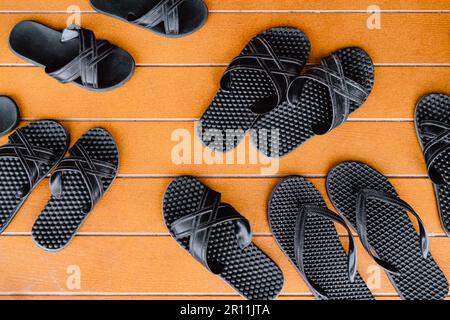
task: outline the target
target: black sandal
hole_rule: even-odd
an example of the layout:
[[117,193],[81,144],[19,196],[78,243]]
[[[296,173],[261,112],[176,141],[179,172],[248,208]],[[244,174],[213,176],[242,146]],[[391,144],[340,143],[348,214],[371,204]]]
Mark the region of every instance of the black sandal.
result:
[[252,234],[249,222],[232,207],[228,204],[222,203],[220,194],[204,185],[194,178],[190,177],[179,177],[171,183],[164,195],[163,210],[164,219],[167,227],[173,238],[199,262],[211,272],[219,276],[228,283],[245,298],[255,300],[275,299],[283,287],[283,274],[276,264],[252,242]]
[[135,69],[135,63],[130,54],[104,40],[98,41],[92,31],[73,25],[61,32],[33,21],[24,21],[17,24],[10,33],[9,44],[12,51],[21,58],[45,69],[46,74],[63,84],[71,82],[81,87],[94,91],[108,91],[121,86],[131,78]]
[[417,103],[415,114],[415,123],[416,131],[426,162],[428,175],[432,181],[434,187],[442,225],[447,235],[450,236],[450,168],[448,165],[450,158],[450,96],[443,94],[436,93],[425,96]]
[[67,246],[83,223],[94,208],[111,186],[117,177],[119,165],[119,157],[118,148],[113,138],[106,130],[99,128],[94,128],[85,133],[70,150],[70,156],[64,159],[53,172],[50,179],[51,198],[37,219],[32,230],[32,238],[38,246],[48,251],[58,251]]
[[[285,179],[276,186],[270,197],[268,213],[269,221],[272,232],[278,244],[299,272],[312,291],[316,298],[323,300],[334,299],[343,299],[372,300],[373,296],[356,269],[356,249],[353,237],[345,221],[339,216],[328,209],[320,193],[311,183],[301,176],[292,176]],[[347,229],[349,242],[349,255],[346,254],[333,222],[337,222]]]
[[[361,242],[369,254],[381,267],[385,269],[390,280],[402,298],[419,300],[444,299],[448,293],[448,283],[443,273],[429,252],[429,242],[426,230],[420,218],[413,208],[399,198],[394,188],[385,176],[369,166],[358,162],[344,162],[330,171],[327,178],[327,188],[330,199],[337,210],[359,234]],[[417,219],[419,227],[419,235],[416,231],[407,213],[409,212]]]
[[3,232],[12,220],[28,197],[34,189],[50,172],[62,159],[68,148],[69,142],[69,135],[62,125],[54,121],[41,121],[33,122],[24,127],[17,129],[14,133],[9,136],[9,143],[0,147],[0,232]]
[[89,0],[96,11],[133,24],[167,37],[181,37],[191,34],[201,28],[207,20],[208,14],[208,9],[203,0],[108,0]]
[[223,75],[220,84],[220,88],[215,97],[203,115],[197,128],[197,133],[204,145],[215,151],[224,152],[231,150],[237,146],[244,137],[247,131],[255,127],[261,117],[272,109],[278,109],[279,105],[285,103],[286,92],[290,83],[299,73],[307,61],[310,51],[310,43],[305,34],[298,29],[286,27],[269,29],[254,37],[243,50],[238,57],[234,58]]
[[19,110],[15,102],[10,98],[6,96],[0,96],[0,137],[4,136],[8,134],[16,128],[19,122]]
[[[291,83],[287,92],[288,103],[284,103],[277,108],[261,117],[254,127],[252,141],[263,154],[270,157],[275,157],[287,155],[309,139],[317,135],[324,135],[345,122],[350,114],[359,108],[368,97],[372,89],[374,81],[374,65],[368,54],[360,48],[351,47],[341,49],[322,59],[320,65],[306,68],[303,74],[298,77]],[[275,127],[277,136],[277,147],[272,146],[264,141],[259,141],[257,134],[263,130],[267,131],[269,135]],[[268,140],[272,141],[270,135]]]

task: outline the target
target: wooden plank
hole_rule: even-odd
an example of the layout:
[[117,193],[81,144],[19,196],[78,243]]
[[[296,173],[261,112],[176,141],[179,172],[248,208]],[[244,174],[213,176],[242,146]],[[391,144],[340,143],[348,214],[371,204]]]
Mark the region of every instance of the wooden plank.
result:
[[[226,64],[239,53],[246,43],[256,34],[270,27],[281,25],[288,25],[300,28],[307,34],[313,45],[313,51],[311,61],[315,61],[340,47],[357,46],[367,48],[375,63],[450,63],[450,52],[448,26],[450,22],[450,14],[419,13],[395,14],[383,14],[381,29],[372,31],[367,28],[367,15],[356,13],[340,13],[320,14],[316,13],[300,14],[279,14],[251,13],[247,14],[229,13],[213,13],[203,28],[191,36],[175,40],[169,40],[123,22],[98,14],[84,14],[81,18],[82,27],[93,29],[99,39],[107,39],[130,52],[138,63],[151,64]],[[62,14],[2,14],[0,18],[0,49],[3,53],[0,58],[0,64],[25,63],[8,50],[8,34],[15,24],[22,20],[33,19],[56,28],[62,28],[73,20],[69,16]],[[329,27],[330,25],[339,26],[338,30]]]
[[[162,215],[162,202],[164,191],[173,179],[144,179],[122,178],[117,180],[111,189],[82,226],[79,233],[86,234],[110,234],[114,233],[129,234],[168,234]],[[270,234],[267,218],[267,205],[270,193],[281,179],[236,179],[230,178],[228,179],[200,179],[208,186],[222,193],[223,201],[231,204],[250,221],[254,234]],[[443,234],[442,228],[438,214],[433,190],[430,182],[425,179],[390,179],[394,186],[403,199],[412,205],[421,216],[430,234]],[[48,181],[43,181],[32,194],[5,232],[9,234],[16,233],[29,233],[35,220],[50,196]],[[333,208],[328,199],[325,188],[325,179],[310,179],[318,188],[327,202],[328,208]],[[246,190],[248,197],[242,197],[242,190]],[[341,233],[345,234],[344,229],[339,229]]]
[[[135,75],[129,83],[120,89],[101,94],[81,89],[71,85],[62,85],[44,74],[43,70],[35,68],[2,67],[0,74],[0,92],[14,98],[21,108],[22,117],[28,119],[40,119],[44,118],[65,119],[199,119],[217,91],[220,77],[224,71],[224,67],[154,67],[138,68]],[[450,67],[377,67],[375,75],[376,82],[373,91],[368,100],[358,111],[350,116],[354,119],[412,119],[415,105],[419,97],[430,92],[450,92]]]
[[[372,0],[361,0],[352,2],[345,0],[336,0],[332,1],[320,0],[313,1],[299,0],[279,0],[275,1],[271,0],[204,0],[210,10],[365,10],[370,6],[374,4]],[[41,10],[65,10],[70,6],[74,5],[74,1],[70,0],[43,0],[39,1],[27,0],[3,0],[0,4],[0,10],[8,11],[9,10],[22,10],[26,11]],[[448,1],[443,0],[425,1],[417,0],[401,1],[403,0],[379,0],[375,3],[383,10],[438,10],[449,9]],[[88,0],[80,0],[75,3],[82,10],[92,10]]]
[[[79,237],[61,253],[48,253],[36,247],[28,237],[2,237],[2,263],[0,267],[0,280],[3,284],[0,292],[4,294],[31,293],[49,293],[54,294],[68,292],[121,293],[139,293],[161,295],[169,293],[186,294],[202,294],[227,295],[235,292],[218,278],[207,271],[193,259],[170,237]],[[302,295],[309,292],[304,282],[271,237],[257,237],[253,240],[283,269],[285,279],[284,294]],[[382,270],[375,272],[378,281],[374,281],[374,264],[359,245],[359,270],[370,286],[374,293],[396,293]],[[447,254],[450,247],[450,238],[431,238],[431,252],[446,274],[450,277],[450,267]],[[70,266],[77,266],[81,272],[81,280],[79,289],[73,290],[68,289],[67,282],[75,267]],[[23,263],[23,257],[27,257],[27,263]]]
[[[258,152],[255,147],[245,141],[232,152],[225,154],[212,154],[207,150],[202,152],[201,143],[194,132],[194,123],[190,122],[65,122],[64,124],[71,134],[73,143],[86,131],[94,127],[103,127],[111,132],[118,142],[121,155],[121,165],[120,174],[125,175],[180,175],[184,174],[197,175],[285,175],[289,174],[326,175],[333,166],[342,161],[353,160],[370,163],[386,175],[426,175],[426,169],[421,150],[417,140],[413,123],[409,122],[349,122],[326,135],[315,137],[287,156],[280,159],[268,159]],[[179,157],[178,149],[181,145],[185,147],[184,159]],[[243,165],[239,163],[236,154],[246,157]],[[0,144],[7,142],[4,136],[0,141]],[[189,146],[192,151],[190,157],[187,152]]]

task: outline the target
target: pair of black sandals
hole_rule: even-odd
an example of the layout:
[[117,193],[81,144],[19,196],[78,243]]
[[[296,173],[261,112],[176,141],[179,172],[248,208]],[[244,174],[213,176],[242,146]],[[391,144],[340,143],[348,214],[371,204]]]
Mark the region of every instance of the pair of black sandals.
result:
[[18,212],[36,186],[50,174],[49,182],[52,195],[34,224],[32,231],[32,239],[39,247],[49,251],[59,251],[68,245],[84,221],[110,187],[117,176],[119,165],[119,155],[116,143],[112,136],[105,130],[100,128],[94,128],[83,134],[75,144],[69,149],[69,156],[64,157],[69,147],[69,134],[65,128],[57,122],[50,120],[43,120],[31,123],[18,129],[9,136],[9,142],[0,148],[0,232],[4,231]]
[[[86,89],[99,92],[112,90],[120,87],[131,79],[135,70],[135,61],[129,53],[105,40],[97,40],[93,32],[75,25],[69,26],[62,31],[58,31],[34,21],[23,21],[16,25],[10,33],[9,44],[12,51],[21,58],[37,66],[44,68],[47,75],[55,79],[62,84],[71,83]],[[206,21],[208,14],[208,9],[202,0],[145,0],[109,1],[91,0],[92,5],[97,11],[141,27],[166,37],[179,37],[188,35],[199,29]]]
[[312,137],[325,134],[344,123],[350,114],[358,109],[367,99],[373,87],[374,79],[374,65],[368,54],[361,48],[351,47],[340,49],[321,59],[320,64],[305,67],[311,51],[310,43],[306,35],[300,30],[289,27],[280,27],[266,30],[252,39],[237,57],[233,59],[220,80],[220,87],[215,97],[201,118],[197,128],[197,133],[204,145],[215,151],[226,152],[236,147],[249,132],[252,142],[260,152],[269,157],[281,157],[288,154]]
[[[372,293],[357,270],[357,248],[352,231],[357,232],[363,247],[377,265],[384,269],[401,298],[422,300],[443,299],[448,295],[448,283],[443,273],[431,256],[427,231],[419,216],[410,205],[401,199],[392,185],[384,175],[367,165],[359,162],[344,162],[331,170],[327,178],[327,192],[339,215],[328,209],[323,197],[313,184],[302,176],[290,176],[278,184],[272,192],[268,205],[268,218],[272,232],[277,242],[301,275],[317,299],[373,300]],[[277,298],[283,287],[283,273],[273,260],[252,242],[252,232],[249,222],[230,205],[221,201],[221,195],[192,177],[184,176],[172,182],[164,195],[163,212],[166,225],[172,237],[200,263],[227,282],[243,297],[256,300]],[[344,226],[349,244],[347,253],[344,248],[334,223]],[[418,223],[418,233],[408,214],[412,215]]]

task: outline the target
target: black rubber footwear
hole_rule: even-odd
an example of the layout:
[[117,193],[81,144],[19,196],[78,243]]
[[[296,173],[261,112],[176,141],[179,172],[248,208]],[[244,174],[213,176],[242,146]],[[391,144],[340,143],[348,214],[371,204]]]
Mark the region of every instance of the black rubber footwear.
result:
[[68,148],[69,140],[69,136],[64,127],[57,122],[48,120],[49,121],[39,121],[31,123],[24,127],[17,129],[14,133],[9,136],[9,143],[0,147],[0,232],[4,231],[34,189],[62,159]]
[[58,251],[67,246],[76,233],[95,206],[109,189],[117,176],[119,165],[119,155],[117,145],[113,138],[106,130],[99,128],[94,128],[85,133],[70,150],[70,156],[64,159],[53,172],[50,179],[51,198],[37,219],[32,230],[32,238],[39,247],[49,251]]
[[46,74],[64,84],[70,82],[87,89],[95,91],[108,91],[121,86],[129,80],[134,73],[135,63],[129,53],[103,40],[97,41],[93,32],[73,25],[61,32],[32,21],[24,21],[17,24],[10,33],[9,44],[12,51],[21,58],[45,69]]
[[441,221],[446,234],[450,237],[450,168],[448,164],[450,160],[450,96],[444,94],[436,93],[425,96],[418,102],[415,113],[415,126],[419,142],[424,153],[428,174],[433,183],[439,210]]
[[0,137],[4,136],[8,134],[16,128],[19,122],[19,110],[17,106],[14,101],[10,98],[6,96],[0,96]]
[[[327,178],[327,188],[331,201],[336,208],[359,234],[362,244],[377,263],[386,270],[388,276],[401,297],[405,299],[429,300],[434,299],[444,299],[448,293],[448,283],[443,273],[433,259],[429,252],[428,237],[424,226],[416,212],[409,205],[399,198],[395,190],[386,177],[374,169],[365,164],[356,162],[344,162],[331,170]],[[418,222],[420,234],[417,233],[409,217],[408,212],[414,216]]]
[[[287,93],[288,101],[282,104],[277,108],[263,115],[253,127],[252,136],[252,141],[263,154],[270,157],[284,156],[297,148],[306,141],[316,135],[322,135],[327,133],[345,122],[348,116],[362,105],[369,95],[372,89],[374,81],[374,66],[372,60],[366,52],[359,48],[350,47],[341,49],[322,59],[320,65],[310,67],[300,76],[291,83]],[[270,137],[274,132],[279,137],[275,139]],[[261,135],[261,132],[266,132],[270,136]],[[274,141],[278,142],[276,146],[272,145]]]
[[199,262],[214,274],[218,275],[236,290],[239,294],[248,299],[257,300],[275,299],[283,287],[283,274],[277,265],[256,246],[252,242],[252,233],[248,221],[231,206],[220,201],[221,195],[215,191],[207,187],[193,177],[180,177],[173,181],[165,192],[163,204],[163,213],[166,225],[173,238]]
[[[285,179],[276,186],[271,195],[268,208],[268,216],[271,229],[278,244],[297,269],[317,299],[357,299],[372,300],[373,296],[356,269],[356,249],[351,232],[342,218],[328,209],[320,193],[311,183],[301,176],[292,176]],[[345,252],[333,222],[339,223],[347,229],[349,238],[349,255]]]
[[166,37],[181,37],[191,34],[201,28],[207,20],[208,14],[208,9],[203,0],[108,0],[89,0],[96,11],[122,20],[144,28]]
[[234,58],[223,75],[220,84],[220,88],[212,102],[203,115],[197,128],[197,133],[204,145],[215,151],[224,152],[231,150],[236,147],[243,138],[248,130],[253,128],[263,115],[283,103],[290,82],[297,76],[309,57],[310,49],[310,43],[305,34],[298,29],[285,27],[268,29],[252,39],[238,57]]

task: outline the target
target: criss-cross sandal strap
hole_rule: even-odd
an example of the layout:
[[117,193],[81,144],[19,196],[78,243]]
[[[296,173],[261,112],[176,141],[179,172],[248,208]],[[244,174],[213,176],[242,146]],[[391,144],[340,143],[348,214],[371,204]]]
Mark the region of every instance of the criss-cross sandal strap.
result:
[[118,168],[113,164],[91,158],[88,153],[81,144],[75,144],[70,150],[70,157],[63,160],[61,162],[51,175],[50,182],[50,189],[54,197],[60,197],[64,191],[64,172],[75,172],[80,173],[87,188],[90,196],[90,206],[85,208],[84,209],[86,213],[90,212],[95,205],[103,196],[106,190],[103,185],[101,178],[115,178]]
[[247,52],[240,55],[233,59],[221,79],[221,89],[226,91],[230,89],[232,85],[232,75],[233,71],[242,70],[246,70],[263,71],[269,78],[275,90],[275,96],[269,96],[250,108],[254,113],[264,113],[269,111],[284,99],[290,82],[293,78],[297,76],[299,71],[303,65],[302,61],[288,57],[284,57],[278,56],[267,40],[260,36],[257,36],[249,42]]
[[25,170],[29,183],[26,190],[22,190],[20,196],[26,195],[42,177],[41,166],[43,164],[52,164],[55,160],[55,153],[51,150],[33,145],[20,130],[22,129],[19,129],[9,136],[10,143],[0,147],[0,158],[18,159]]
[[169,35],[178,35],[180,31],[180,24],[179,11],[178,7],[186,0],[162,0],[147,13],[139,18],[131,22],[149,29],[153,28],[161,23],[164,23],[165,33]]
[[[295,79],[291,86],[299,84],[295,82],[303,82],[307,80],[312,80],[326,86],[329,90],[332,112],[331,122],[324,124],[319,124],[313,127],[314,134],[322,135],[327,133],[340,125],[346,121],[350,112],[350,102],[353,101],[360,106],[366,100],[370,93],[361,85],[355,81],[345,76],[341,62],[337,55],[333,54],[321,60],[320,65],[309,68],[304,74]],[[297,94],[287,96],[291,103],[296,103]]]
[[370,200],[377,200],[404,210],[411,213],[418,221],[421,246],[421,251],[424,258],[427,258],[429,250],[429,241],[426,229],[422,221],[419,216],[409,204],[397,197],[387,193],[369,189],[361,189],[358,194],[357,198],[356,217],[356,226],[362,243],[369,254],[376,262],[388,272],[394,274],[398,274],[402,271],[399,270],[391,263],[378,257],[376,253],[373,249],[369,241],[367,234],[367,202]]
[[51,76],[63,84],[71,82],[79,78],[81,79],[81,84],[86,87],[95,89],[99,88],[98,77],[98,63],[110,55],[116,47],[107,41],[97,41],[93,32],[75,25],[71,25],[63,31],[61,40],[63,43],[73,39],[78,38],[79,42],[79,55],[73,59],[68,63],[56,71],[48,72],[46,73]]
[[297,264],[302,272],[311,288],[315,291],[315,293],[323,299],[328,299],[328,298],[325,292],[320,286],[310,279],[305,271],[303,255],[304,255],[306,224],[309,215],[318,215],[337,223],[341,224],[347,231],[349,240],[348,261],[348,272],[350,281],[354,283],[357,271],[356,267],[357,253],[352,233],[343,218],[338,215],[327,208],[315,205],[308,204],[300,206],[295,228],[295,232],[294,247]]
[[237,243],[243,249],[250,245],[252,240],[252,234],[249,222],[232,207],[228,204],[220,203],[221,194],[210,189],[208,189],[204,194],[202,201],[199,207],[196,211],[173,222],[170,227],[176,239],[181,239],[189,237],[189,251],[194,258],[205,266],[209,270],[215,274],[220,274],[223,270],[223,265],[215,261],[208,260],[207,252],[211,229],[215,226],[232,221],[235,225]]
[[450,182],[444,177],[435,164],[440,155],[446,152],[450,149],[450,125],[438,121],[429,120],[427,121],[423,121],[418,128],[421,138],[428,142],[423,146],[423,150],[427,167],[427,171],[430,178],[437,185],[449,184]]

